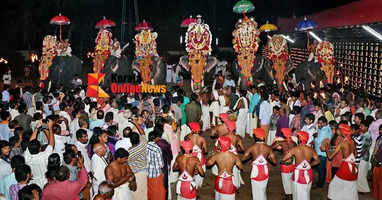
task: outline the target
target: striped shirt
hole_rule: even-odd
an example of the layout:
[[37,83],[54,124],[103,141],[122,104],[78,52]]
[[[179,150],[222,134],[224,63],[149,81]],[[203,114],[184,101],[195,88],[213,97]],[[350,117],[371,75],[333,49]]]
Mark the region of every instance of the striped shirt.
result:
[[352,138],[355,144],[356,148],[356,154],[357,152],[356,159],[356,164],[359,164],[360,162],[362,151],[363,150],[362,145],[363,147],[362,142],[362,135],[360,134],[354,134]]
[[148,143],[147,148],[146,156],[147,168],[147,174],[148,178],[155,178],[161,175],[164,164],[162,156],[162,152],[159,146],[153,142],[152,141]]
[[132,147],[128,150],[129,154],[129,160],[128,162],[131,169],[132,169],[133,173],[136,173],[142,170],[145,170],[146,168],[146,158],[147,148],[147,144],[146,142],[142,142],[136,146]]
[[32,98],[33,100],[33,95],[28,91],[24,93],[22,97],[25,104],[26,104],[27,108],[28,109],[32,107],[33,105]]

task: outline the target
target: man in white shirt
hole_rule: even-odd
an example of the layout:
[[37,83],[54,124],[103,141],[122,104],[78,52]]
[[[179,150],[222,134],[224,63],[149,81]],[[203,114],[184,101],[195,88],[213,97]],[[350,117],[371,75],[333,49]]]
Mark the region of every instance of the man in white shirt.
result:
[[33,178],[30,182],[31,184],[33,183],[37,184],[40,188],[44,188],[44,187],[47,182],[45,175],[47,170],[48,160],[49,155],[52,154],[55,143],[54,134],[53,129],[54,121],[49,119],[48,124],[48,130],[44,129],[43,130],[48,136],[48,145],[45,150],[46,151],[41,151],[41,146],[40,142],[36,139],[41,127],[41,123],[37,124],[31,137],[29,145],[27,149],[24,153],[25,160],[26,164],[30,166],[33,174]]
[[347,112],[350,112],[350,109],[348,105],[348,101],[345,99],[341,99],[339,106],[336,110],[335,113],[335,118],[338,124],[340,122],[341,118],[341,116]]
[[272,108],[270,103],[269,102],[269,94],[263,91],[261,94],[262,101],[260,105],[259,114],[260,127],[265,131],[265,138],[267,138],[270,125],[271,116],[273,112],[272,113]]
[[132,146],[132,145],[130,141],[129,135],[131,131],[131,128],[130,127],[126,127],[123,131],[123,138],[120,140],[116,142],[115,148],[116,150],[120,148],[122,148],[126,150],[127,152]]
[[80,129],[76,132],[76,136],[77,140],[75,144],[79,152],[80,152],[84,159],[84,166],[86,170],[90,172],[91,170],[91,163],[90,158],[89,158],[87,149],[88,143],[88,138],[89,138],[86,130],[84,129]]
[[93,146],[93,149],[94,153],[91,160],[91,165],[92,171],[94,178],[92,181],[92,192],[91,196],[92,196],[96,195],[96,191],[98,191],[99,184],[106,180],[105,175],[105,170],[108,164],[104,157],[106,154],[106,147],[103,145],[98,143]]

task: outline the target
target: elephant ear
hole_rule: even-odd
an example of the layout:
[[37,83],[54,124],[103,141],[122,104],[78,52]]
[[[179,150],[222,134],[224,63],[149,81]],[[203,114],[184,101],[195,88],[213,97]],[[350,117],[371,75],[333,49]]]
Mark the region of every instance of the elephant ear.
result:
[[291,59],[290,58],[287,60],[286,71],[285,73],[287,74],[294,69],[293,64]]
[[179,64],[184,70],[189,71],[190,71],[189,66],[189,61],[187,56],[186,55],[181,57],[180,56],[179,63]]
[[207,73],[211,71],[217,64],[218,63],[217,58],[213,56],[209,56],[207,59],[207,63],[206,70]]

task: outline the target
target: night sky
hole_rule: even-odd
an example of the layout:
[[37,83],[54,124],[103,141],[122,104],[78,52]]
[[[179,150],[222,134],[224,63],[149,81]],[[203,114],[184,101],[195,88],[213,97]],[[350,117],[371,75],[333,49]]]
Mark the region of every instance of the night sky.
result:
[[[63,38],[70,38],[74,54],[82,56],[94,48],[94,42],[97,32],[93,25],[104,16],[115,21],[118,25],[111,30],[118,39],[121,35],[122,0],[2,0],[2,5],[0,9],[0,22],[2,29],[0,33],[1,42],[0,51],[21,50],[37,50],[41,51],[42,39],[46,34],[58,34],[58,26],[48,24],[49,20],[60,12],[71,20],[72,24],[64,27]],[[179,37],[185,30],[179,27],[181,20],[191,15],[201,14],[206,23],[210,25],[213,36],[219,38],[220,46],[232,46],[232,31],[236,22],[242,15],[232,13],[232,7],[238,0],[136,0],[138,7],[139,21],[145,20],[150,22],[159,35],[158,42],[159,53],[166,50],[179,50],[184,48],[179,45]],[[250,15],[255,17],[260,26],[268,20],[273,23],[277,23],[277,17],[303,16],[329,8],[352,2],[352,0],[257,0],[252,0],[256,8]],[[126,26],[126,36],[131,39],[135,33],[132,29],[135,25],[134,0],[128,0],[127,22],[132,22]]]

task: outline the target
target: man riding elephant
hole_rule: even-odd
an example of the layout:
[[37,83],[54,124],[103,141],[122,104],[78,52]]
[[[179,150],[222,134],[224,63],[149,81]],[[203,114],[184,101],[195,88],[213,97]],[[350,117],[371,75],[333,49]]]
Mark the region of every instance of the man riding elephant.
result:
[[93,72],[96,73],[101,73],[103,70],[104,65],[108,57],[110,56],[111,52],[111,46],[113,42],[112,39],[112,34],[109,30],[102,28],[100,28],[100,30],[97,36],[96,41],[96,48],[94,53],[93,62]]

